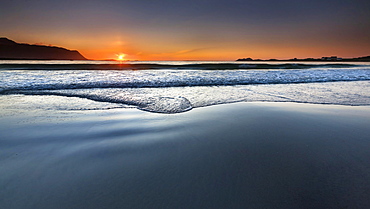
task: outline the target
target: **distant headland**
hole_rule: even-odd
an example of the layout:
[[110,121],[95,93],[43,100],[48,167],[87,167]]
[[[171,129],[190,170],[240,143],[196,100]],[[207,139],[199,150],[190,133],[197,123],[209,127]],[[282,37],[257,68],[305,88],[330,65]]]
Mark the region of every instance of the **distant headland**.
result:
[[332,57],[313,58],[297,59],[297,58],[281,60],[277,59],[272,59],[264,60],[260,59],[244,58],[238,59],[235,61],[273,61],[298,62],[308,62],[312,61],[317,62],[323,62],[321,61],[330,62],[370,62],[370,56],[361,57],[355,58],[342,58],[335,56],[330,56]]
[[54,46],[36,45],[27,44],[21,43],[16,43],[16,42],[4,37],[0,38],[0,60],[88,60],[76,50],[70,50],[63,48]]

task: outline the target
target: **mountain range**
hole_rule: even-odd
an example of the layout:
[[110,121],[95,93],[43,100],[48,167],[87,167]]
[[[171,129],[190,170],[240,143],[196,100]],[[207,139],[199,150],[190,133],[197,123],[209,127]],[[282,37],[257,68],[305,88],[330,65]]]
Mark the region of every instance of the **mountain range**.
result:
[[16,42],[4,37],[0,37],[0,60],[88,60],[76,50],[69,50],[61,47],[41,45],[35,45],[20,43],[16,43]]

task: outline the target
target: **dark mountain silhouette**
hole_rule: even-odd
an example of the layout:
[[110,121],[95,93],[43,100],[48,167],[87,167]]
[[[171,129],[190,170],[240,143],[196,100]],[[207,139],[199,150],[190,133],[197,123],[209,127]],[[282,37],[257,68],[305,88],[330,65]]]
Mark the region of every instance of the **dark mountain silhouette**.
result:
[[370,62],[370,56],[359,57],[355,58],[340,58],[336,56],[331,56],[331,57],[313,58],[298,59],[296,58],[292,59],[288,59],[282,60],[274,59],[264,60],[260,59],[244,58],[238,59],[235,61],[292,61],[296,62],[298,61],[302,61],[306,62],[311,61],[315,62],[322,61],[329,62],[327,61],[336,62]]
[[360,61],[370,61],[370,56],[367,56],[365,57],[353,58],[353,60]]
[[0,59],[15,60],[23,59],[28,60],[88,60],[77,51],[75,50],[69,50],[64,48],[52,46],[38,45],[34,45],[17,43],[13,41],[6,38],[0,38]]

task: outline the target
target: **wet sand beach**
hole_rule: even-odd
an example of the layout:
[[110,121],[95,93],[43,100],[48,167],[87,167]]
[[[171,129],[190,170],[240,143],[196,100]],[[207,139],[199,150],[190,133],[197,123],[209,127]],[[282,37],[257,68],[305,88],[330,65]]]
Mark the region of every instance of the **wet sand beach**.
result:
[[[179,114],[162,114],[145,112],[132,108],[99,109],[100,103],[96,103],[96,110],[71,110],[71,105],[79,106],[90,100],[52,96],[31,96],[12,95],[1,96],[0,141],[1,146],[0,161],[0,208],[7,208],[370,208],[370,139],[367,131],[370,126],[370,106],[361,107],[288,103],[237,103],[198,108]],[[68,102],[68,110],[62,106]]]

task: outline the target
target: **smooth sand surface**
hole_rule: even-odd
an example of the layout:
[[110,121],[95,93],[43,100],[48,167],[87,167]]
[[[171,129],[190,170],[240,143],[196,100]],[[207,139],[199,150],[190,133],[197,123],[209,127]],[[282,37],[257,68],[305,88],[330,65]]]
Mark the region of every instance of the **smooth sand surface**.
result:
[[[67,110],[62,105],[74,101],[77,105],[87,100],[56,97],[16,96],[1,96],[0,121],[0,208],[173,208],[370,208],[370,106],[359,107],[286,103],[239,103],[200,108],[178,114],[156,114],[133,109],[87,110]],[[61,104],[56,109],[51,103]]]

